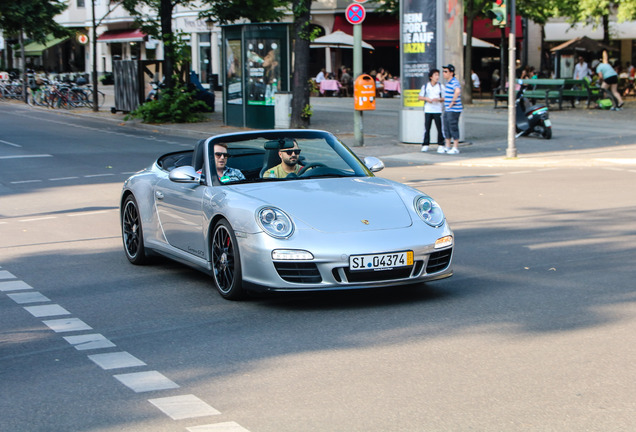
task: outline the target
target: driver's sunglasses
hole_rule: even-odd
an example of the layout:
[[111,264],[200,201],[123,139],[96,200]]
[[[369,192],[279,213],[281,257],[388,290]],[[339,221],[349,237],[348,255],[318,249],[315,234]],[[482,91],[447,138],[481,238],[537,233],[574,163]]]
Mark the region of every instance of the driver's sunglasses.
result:
[[226,159],[230,157],[231,156],[227,153],[223,152],[215,152],[214,154],[216,158],[220,158],[225,157]]
[[297,149],[293,150],[280,150],[285,153],[291,156],[292,154],[299,155],[301,151],[300,149]]

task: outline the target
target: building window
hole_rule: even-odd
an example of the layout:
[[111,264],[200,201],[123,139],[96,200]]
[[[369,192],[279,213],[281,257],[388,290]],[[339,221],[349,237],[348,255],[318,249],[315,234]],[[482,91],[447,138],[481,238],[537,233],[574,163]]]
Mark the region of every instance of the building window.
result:
[[77,0],[77,8],[84,8],[85,6],[85,0]]

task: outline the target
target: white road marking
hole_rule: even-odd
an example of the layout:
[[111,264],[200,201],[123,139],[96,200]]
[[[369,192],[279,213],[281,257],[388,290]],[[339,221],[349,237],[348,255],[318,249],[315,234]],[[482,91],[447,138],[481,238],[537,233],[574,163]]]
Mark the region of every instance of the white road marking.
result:
[[104,370],[142,366],[146,366],[146,363],[133,356],[127,352],[115,352],[113,353],[108,353],[88,355],[88,358],[94,362]]
[[53,178],[47,179],[50,181],[55,181],[70,180],[77,179],[80,177],[74,176],[70,177],[65,177],[57,178]]
[[33,289],[31,286],[20,280],[16,280],[18,281],[14,281],[0,282],[0,291],[4,292],[8,291],[12,291],[29,289]]
[[149,401],[163,412],[174,420],[180,420],[190,418],[201,417],[211,415],[217,415],[221,414],[220,412],[209,405],[205,402],[194,395],[190,394],[191,395],[186,395],[153,399],[149,399]]
[[32,155],[18,155],[0,156],[0,159],[13,159],[32,158],[40,158],[53,157],[53,155],[49,154],[36,154]]
[[42,322],[46,325],[52,330],[57,333],[64,332],[76,331],[87,330],[92,330],[92,328],[78,318],[68,318],[64,319],[48,320]]
[[34,179],[31,180],[15,181],[10,182],[10,184],[18,184],[33,183],[42,182],[42,180]]
[[227,422],[190,427],[185,428],[190,432],[249,432],[249,430],[242,427],[237,423],[230,421],[232,422]]
[[19,304],[35,303],[40,302],[48,302],[51,300],[39,292],[23,292],[19,293],[6,294],[13,300]]
[[16,277],[8,271],[4,270],[0,270],[0,279],[13,279]]
[[70,315],[70,312],[65,309],[59,305],[55,304],[50,305],[32,306],[23,307],[30,313],[35,317],[44,317],[66,315]]
[[[219,411],[194,395],[187,395],[149,399],[150,402],[174,420],[188,419],[221,414]],[[134,373],[114,375],[117,380],[137,393],[161,390],[175,389],[181,387],[157,371],[147,371]],[[127,352],[88,354],[89,359],[105,370],[133,367],[146,366],[146,363]],[[78,350],[84,350],[115,347],[116,345],[100,334],[84,334],[63,337],[66,341]],[[64,319],[45,320],[41,321],[56,333],[89,330],[93,329],[78,318],[62,318]],[[250,432],[235,422],[224,422],[190,427],[186,429],[191,432]],[[0,270],[0,293],[4,292],[33,289],[31,286],[20,280],[2,281],[16,276],[5,270]],[[71,314],[67,310],[56,304],[34,306],[27,306],[23,308],[36,317]],[[38,292],[7,293],[7,296],[19,304],[42,302],[49,302],[50,299]]]
[[18,148],[22,147],[21,145],[17,144],[2,140],[0,140],[0,143],[6,144],[14,147],[18,147]]
[[116,345],[102,335],[100,334],[88,334],[86,335],[67,336],[63,338],[69,343],[74,346],[76,350],[84,350],[115,347]]
[[113,209],[109,210],[101,210],[86,212],[69,214],[66,216],[71,217],[86,216],[98,214],[101,214],[115,211],[117,209]]
[[179,385],[178,385],[157,371],[149,371],[145,372],[141,372],[135,373],[114,375],[114,377],[126,386],[137,393],[144,392],[179,388]]
[[105,173],[101,174],[86,175],[83,177],[87,178],[100,177],[111,176],[115,175],[112,173]]
[[26,219],[19,220],[19,222],[28,222],[45,220],[50,219],[56,219],[56,217],[54,216],[45,216],[47,217],[43,217]]

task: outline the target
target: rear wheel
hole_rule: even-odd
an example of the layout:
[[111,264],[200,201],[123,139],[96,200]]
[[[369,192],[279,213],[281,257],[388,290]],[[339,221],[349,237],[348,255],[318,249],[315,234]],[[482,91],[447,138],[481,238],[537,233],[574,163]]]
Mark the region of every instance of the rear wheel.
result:
[[544,127],[543,136],[546,139],[551,139],[552,135],[552,131],[551,127]]
[[240,257],[235,235],[228,221],[221,220],[215,225],[212,238],[211,253],[214,283],[221,296],[229,300],[238,300],[244,297],[245,293],[242,287],[242,274]]
[[125,200],[121,217],[122,235],[125,253],[128,259],[132,264],[139,265],[146,263],[148,259],[146,255],[143,237],[143,232],[141,222],[141,218],[136,200],[131,194]]

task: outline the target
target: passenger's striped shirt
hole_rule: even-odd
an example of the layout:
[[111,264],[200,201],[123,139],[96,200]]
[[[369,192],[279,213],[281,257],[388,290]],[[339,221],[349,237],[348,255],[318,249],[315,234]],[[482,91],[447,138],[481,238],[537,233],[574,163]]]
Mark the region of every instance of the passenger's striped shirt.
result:
[[460,88],[461,92],[461,86],[459,82],[455,76],[445,85],[444,100],[445,111],[450,112],[462,112],[463,108],[461,98],[461,94],[456,100],[452,107],[450,107],[450,104],[453,99],[454,93],[456,88]]

